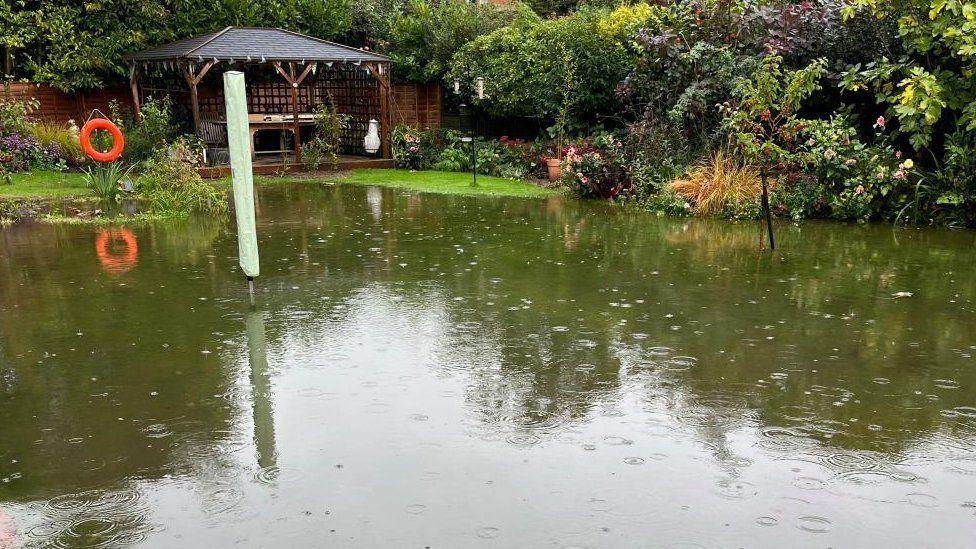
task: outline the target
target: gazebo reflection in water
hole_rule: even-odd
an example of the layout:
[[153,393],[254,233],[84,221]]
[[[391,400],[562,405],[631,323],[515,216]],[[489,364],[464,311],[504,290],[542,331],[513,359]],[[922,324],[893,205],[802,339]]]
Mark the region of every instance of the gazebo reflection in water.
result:
[[[222,176],[228,169],[225,112],[221,75],[226,70],[244,71],[247,79],[247,97],[255,172],[274,171],[293,166],[301,161],[301,143],[314,135],[314,112],[324,103],[332,102],[338,112],[349,117],[349,125],[341,132],[339,168],[391,166],[390,142],[392,97],[390,79],[390,59],[385,56],[289,31],[269,28],[228,27],[219,31],[175,42],[124,57],[130,71],[130,86],[137,111],[144,97],[169,95],[191,112],[194,133],[204,142],[207,153],[207,175]],[[374,153],[367,152],[363,144],[372,119],[379,124],[380,148]]]

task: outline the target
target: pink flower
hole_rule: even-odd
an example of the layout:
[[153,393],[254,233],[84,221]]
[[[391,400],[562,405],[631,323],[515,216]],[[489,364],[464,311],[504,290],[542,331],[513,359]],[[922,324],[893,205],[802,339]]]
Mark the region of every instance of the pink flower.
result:
[[834,158],[836,156],[836,152],[832,149],[826,149],[828,150],[824,151],[823,155],[826,160],[830,160]]
[[882,116],[879,116],[876,120],[876,121],[873,127],[876,128],[884,128],[886,123],[886,119]]
[[848,159],[845,161],[845,165],[849,167],[854,166],[856,163],[856,159],[850,158],[852,159]]
[[806,143],[807,146],[814,146],[816,142],[815,141],[813,138],[809,138]]
[[896,151],[895,156],[896,159],[900,159],[902,156],[902,152],[900,151]]
[[860,195],[864,193],[865,191],[864,187],[862,185],[858,185],[854,190],[855,194]]
[[905,179],[906,178],[906,174],[902,169],[898,169],[893,175],[894,179],[901,180]]

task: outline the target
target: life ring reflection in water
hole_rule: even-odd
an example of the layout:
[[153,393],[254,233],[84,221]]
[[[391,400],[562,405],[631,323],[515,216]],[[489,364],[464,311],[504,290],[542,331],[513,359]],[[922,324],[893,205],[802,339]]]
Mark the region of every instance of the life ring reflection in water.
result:
[[129,271],[135,267],[138,261],[138,248],[136,236],[133,232],[125,228],[116,228],[99,231],[96,238],[95,245],[96,256],[103,270],[110,274],[121,274]]

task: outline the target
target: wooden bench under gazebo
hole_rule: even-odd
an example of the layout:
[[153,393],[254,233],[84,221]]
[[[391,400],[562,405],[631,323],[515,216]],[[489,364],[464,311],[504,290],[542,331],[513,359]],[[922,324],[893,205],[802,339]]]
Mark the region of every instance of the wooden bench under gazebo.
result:
[[[208,152],[208,175],[218,176],[226,173],[226,133],[221,75],[226,70],[243,70],[247,79],[247,96],[255,171],[260,173],[292,168],[301,161],[301,140],[314,132],[313,112],[322,104],[331,100],[340,114],[349,115],[350,126],[342,132],[339,168],[364,167],[388,167],[392,165],[390,146],[392,96],[390,85],[390,59],[385,56],[285,30],[272,28],[228,27],[220,31],[175,42],[124,57],[130,71],[130,83],[134,105],[138,112],[143,97],[164,94],[186,98],[183,102],[191,113],[194,132],[204,141]],[[371,155],[365,150],[364,141],[371,119],[379,122],[380,149]],[[261,133],[276,132],[278,147],[270,149],[260,147]],[[283,147],[287,133],[291,138],[290,150]],[[181,75],[185,86],[173,77],[174,73]]]

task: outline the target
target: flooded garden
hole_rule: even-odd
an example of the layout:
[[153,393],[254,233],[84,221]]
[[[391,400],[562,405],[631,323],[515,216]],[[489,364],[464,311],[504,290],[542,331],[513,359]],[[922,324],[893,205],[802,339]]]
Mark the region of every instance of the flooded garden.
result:
[[428,195],[375,187],[283,185],[258,189],[258,228],[262,267],[253,306],[239,270],[233,223],[201,217],[131,227],[18,223],[0,231],[0,546],[241,546],[432,547],[968,547],[976,535],[976,233],[820,223],[779,224],[776,253],[759,253],[757,224],[665,218],[561,198],[519,199]]

